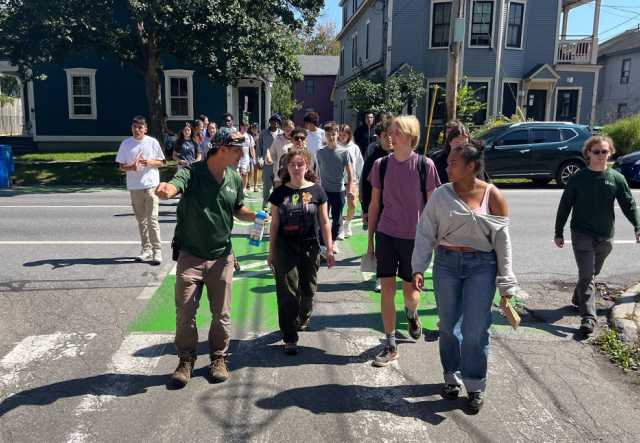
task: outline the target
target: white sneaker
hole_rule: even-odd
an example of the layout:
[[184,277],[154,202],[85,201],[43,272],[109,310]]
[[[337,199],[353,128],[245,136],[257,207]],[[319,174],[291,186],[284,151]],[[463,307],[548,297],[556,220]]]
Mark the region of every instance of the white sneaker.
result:
[[327,256],[327,250],[326,246],[321,245],[320,248],[320,255],[321,259],[322,259],[326,260]]
[[161,250],[154,250],[153,253],[151,263],[154,265],[160,265],[162,262],[162,254]]
[[334,243],[333,246],[333,253],[335,254],[339,254],[340,252],[340,250],[338,248],[336,243]]
[[351,237],[353,235],[352,230],[350,224],[350,222],[346,222],[343,229],[344,231],[344,237],[347,238]]
[[381,293],[381,284],[380,279],[376,279],[375,284],[375,286],[374,291],[379,293],[380,291]]
[[336,239],[337,240],[341,241],[345,239],[345,234],[344,229],[345,228],[341,227],[337,236]]
[[135,261],[138,262],[145,262],[149,260],[153,257],[153,253],[152,251],[147,249],[143,249],[139,255],[135,257]]

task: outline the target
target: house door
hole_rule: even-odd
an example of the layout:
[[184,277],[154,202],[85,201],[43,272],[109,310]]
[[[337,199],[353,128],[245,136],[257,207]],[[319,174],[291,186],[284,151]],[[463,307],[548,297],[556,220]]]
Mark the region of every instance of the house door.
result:
[[546,114],[547,90],[529,90],[527,94],[527,117],[536,121],[546,121]]
[[556,120],[559,121],[577,123],[578,97],[578,90],[565,90],[559,89],[557,93],[556,114]]
[[260,114],[260,88],[256,87],[239,87],[238,90],[239,107],[237,121],[239,122],[244,119],[249,123],[259,123]]

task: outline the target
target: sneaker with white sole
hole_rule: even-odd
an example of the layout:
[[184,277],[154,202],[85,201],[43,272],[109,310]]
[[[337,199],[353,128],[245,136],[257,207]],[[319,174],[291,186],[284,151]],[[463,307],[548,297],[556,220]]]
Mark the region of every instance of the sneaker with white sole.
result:
[[341,227],[338,234],[336,238],[336,240],[342,241],[346,238],[345,237],[344,229]]
[[351,237],[353,235],[351,225],[350,227],[350,222],[346,222],[344,225],[344,237],[347,238]]
[[162,254],[161,250],[154,250],[152,254],[152,256],[151,263],[154,265],[160,265],[162,262]]
[[152,250],[144,249],[143,249],[139,255],[135,257],[135,261],[138,262],[145,262],[153,258],[153,254]]
[[397,348],[393,348],[389,346],[385,346],[384,350],[374,358],[373,366],[380,367],[384,367],[388,365],[393,361],[397,360],[398,356]]
[[340,250],[338,248],[336,243],[334,243],[333,247],[333,251],[334,255],[336,255],[340,253]]
[[326,260],[327,256],[327,250],[326,246],[321,245],[320,247],[320,251],[319,253],[320,257],[322,260]]
[[380,293],[381,291],[381,282],[379,278],[378,277],[375,281],[375,285],[374,290],[375,292]]

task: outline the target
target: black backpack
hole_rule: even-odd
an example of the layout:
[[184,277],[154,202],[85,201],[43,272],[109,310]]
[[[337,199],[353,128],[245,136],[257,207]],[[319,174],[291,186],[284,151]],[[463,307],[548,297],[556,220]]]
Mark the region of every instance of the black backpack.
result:
[[[426,177],[427,165],[427,160],[424,155],[420,155],[418,165],[417,167],[419,175],[420,183],[420,187],[423,198],[423,206],[427,201]],[[380,169],[379,173],[380,179],[380,215],[384,207],[383,197],[384,183],[385,176],[388,164],[389,156],[389,155],[383,157],[380,164]]]

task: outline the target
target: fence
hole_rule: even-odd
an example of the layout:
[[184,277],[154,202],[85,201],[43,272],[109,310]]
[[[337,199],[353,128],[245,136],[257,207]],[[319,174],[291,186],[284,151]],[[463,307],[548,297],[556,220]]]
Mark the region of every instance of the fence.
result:
[[0,136],[22,135],[24,121],[22,109],[23,109],[21,98],[16,98],[11,102],[0,106]]

